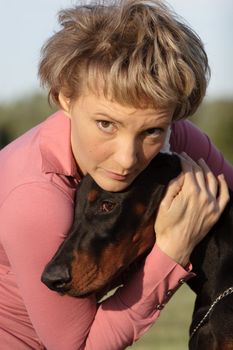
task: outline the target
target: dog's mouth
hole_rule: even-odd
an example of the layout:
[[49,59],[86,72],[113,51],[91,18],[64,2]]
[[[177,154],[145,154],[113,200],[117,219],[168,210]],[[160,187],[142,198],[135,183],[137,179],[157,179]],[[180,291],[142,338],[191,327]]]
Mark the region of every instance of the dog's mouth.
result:
[[105,280],[101,277],[103,276],[96,275],[94,274],[92,279],[87,284],[86,278],[80,278],[79,283],[72,283],[63,290],[65,291],[61,294],[66,294],[75,297],[83,298],[98,293],[103,290],[107,292],[111,289],[112,289],[112,285],[111,282],[116,279],[120,274],[122,270],[123,269],[120,269],[114,273],[111,277],[105,279]]
[[111,284],[111,281],[119,275],[123,269],[123,265],[122,260],[118,257],[117,261],[109,255],[107,249],[98,262],[98,264],[92,256],[83,253],[79,254],[75,253],[76,257],[73,260],[71,266],[71,273],[72,279],[70,282],[64,289],[65,294],[77,297],[84,297],[97,292]]

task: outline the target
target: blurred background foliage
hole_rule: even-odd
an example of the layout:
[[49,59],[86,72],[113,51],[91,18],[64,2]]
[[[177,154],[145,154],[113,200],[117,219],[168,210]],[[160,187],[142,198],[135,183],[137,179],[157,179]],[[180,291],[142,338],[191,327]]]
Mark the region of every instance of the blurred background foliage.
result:
[[213,100],[204,102],[194,116],[190,119],[202,129],[206,132],[215,145],[221,150],[227,160],[228,159],[233,165],[233,97],[232,100],[228,99],[224,100],[225,99]]
[[[130,348],[137,350],[187,350],[189,325],[192,317],[192,310],[195,296],[187,286],[183,286],[175,295],[167,305],[156,323],[146,335]],[[43,120],[56,109],[48,105],[47,97],[39,92],[34,94],[17,99],[6,103],[0,102],[0,148]],[[224,100],[224,99],[204,101],[197,113],[190,119],[197,125],[207,133],[211,139],[229,161],[233,164],[233,97],[232,100]]]
[[48,115],[52,113],[53,109],[50,107],[46,96],[41,93],[34,92],[34,94],[22,97],[12,101],[4,103],[5,102],[0,103],[0,146],[2,147],[6,144],[19,136],[29,129],[45,119]]
[[[0,101],[0,146],[1,148],[9,142],[17,137],[46,118],[50,114],[56,109],[48,105],[47,97],[41,93],[34,93],[34,94],[16,99],[6,103]],[[232,150],[233,146],[233,97],[232,100],[226,100],[222,99],[216,100],[208,100],[203,102],[197,113],[190,119],[207,133],[216,146],[220,149],[228,160],[233,164],[233,154]]]

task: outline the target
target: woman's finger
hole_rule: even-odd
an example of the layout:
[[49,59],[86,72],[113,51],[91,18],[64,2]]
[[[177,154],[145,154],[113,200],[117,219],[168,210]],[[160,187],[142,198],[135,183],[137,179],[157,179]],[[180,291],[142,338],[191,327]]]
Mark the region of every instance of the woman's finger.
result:
[[184,182],[184,175],[182,172],[179,176],[170,181],[164,197],[160,205],[164,206],[168,209],[169,209],[174,199],[178,194],[180,192]]
[[191,165],[192,169],[192,175],[191,173],[189,174],[192,180],[195,180],[196,185],[201,191],[206,190],[206,186],[205,175],[204,175],[202,167],[198,164],[191,158],[185,153],[182,153],[182,157]]
[[198,163],[203,170],[205,177],[205,179],[206,185],[210,194],[215,198],[217,197],[218,190],[218,186],[219,184],[217,179],[210,169],[206,163],[203,159],[199,159],[198,162]]
[[223,175],[222,174],[218,176],[219,184],[219,194],[217,200],[218,205],[219,209],[219,216],[220,216],[224,209],[230,198],[229,191],[227,184]]

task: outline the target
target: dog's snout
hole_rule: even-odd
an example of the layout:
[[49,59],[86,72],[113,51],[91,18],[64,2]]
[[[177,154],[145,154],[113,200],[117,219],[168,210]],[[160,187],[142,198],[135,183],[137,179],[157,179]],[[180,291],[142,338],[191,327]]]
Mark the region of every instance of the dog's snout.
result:
[[69,289],[68,285],[71,280],[71,275],[68,267],[64,265],[51,265],[45,269],[42,275],[41,280],[46,286],[52,290],[59,292],[65,292]]

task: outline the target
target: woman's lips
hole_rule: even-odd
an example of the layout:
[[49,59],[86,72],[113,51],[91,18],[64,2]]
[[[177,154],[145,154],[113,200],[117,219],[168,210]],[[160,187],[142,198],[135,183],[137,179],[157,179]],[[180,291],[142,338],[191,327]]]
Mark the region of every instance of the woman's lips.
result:
[[126,179],[129,175],[129,173],[124,175],[119,174],[112,171],[106,170],[105,169],[105,174],[106,172],[107,176],[115,180],[122,181],[126,180]]

